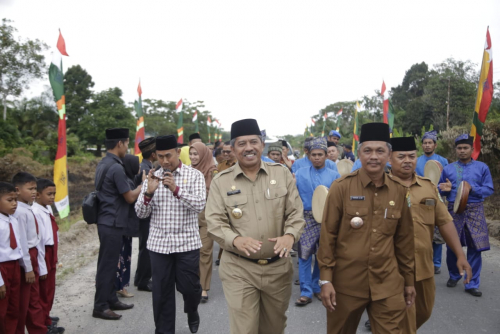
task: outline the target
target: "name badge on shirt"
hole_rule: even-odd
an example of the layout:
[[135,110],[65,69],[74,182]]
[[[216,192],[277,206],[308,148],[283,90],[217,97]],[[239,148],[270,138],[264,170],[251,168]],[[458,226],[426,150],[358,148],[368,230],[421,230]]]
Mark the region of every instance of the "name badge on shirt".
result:
[[365,200],[365,196],[350,196],[350,200],[359,201],[363,201]]
[[236,194],[240,194],[241,192],[241,190],[235,190],[227,192],[227,196],[235,195]]
[[425,201],[425,205],[428,206],[435,206],[435,200],[433,199],[426,199]]

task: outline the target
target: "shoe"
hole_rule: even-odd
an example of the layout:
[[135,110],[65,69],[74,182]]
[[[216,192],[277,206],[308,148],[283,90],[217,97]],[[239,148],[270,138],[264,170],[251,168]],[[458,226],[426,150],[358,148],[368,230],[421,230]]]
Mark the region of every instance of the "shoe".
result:
[[129,293],[126,289],[121,290],[117,291],[117,295],[118,295],[125,298],[129,298],[134,297],[134,294]]
[[322,301],[322,298],[320,293],[315,293],[313,294],[315,298],[316,297],[319,301]]
[[465,289],[465,293],[466,292],[472,295],[473,296],[477,297],[481,297],[482,296],[482,292],[480,291],[476,288],[473,288],[469,289]]
[[215,262],[215,265],[218,266],[220,265],[220,261],[218,258]]
[[297,252],[293,250],[290,250],[290,256],[293,257],[297,257]]
[[369,330],[371,331],[371,325],[370,320],[367,320],[365,323],[365,327]]
[[295,305],[298,306],[305,306],[313,301],[312,300],[312,299],[308,297],[304,296],[301,296],[297,301],[296,299]]
[[298,280],[299,279],[295,280],[294,284],[296,285],[300,285],[300,281]]
[[52,321],[53,322],[59,322],[60,318],[55,316],[50,316],[50,318]]
[[132,309],[134,306],[134,304],[126,304],[119,301],[113,304],[110,304],[110,309],[113,310],[125,310]]
[[195,312],[189,313],[188,314],[188,325],[191,332],[192,333],[197,333],[199,327],[200,321],[199,313],[196,310]]
[[447,282],[447,287],[456,287],[456,286],[458,282],[458,280],[454,280],[450,278]]
[[60,334],[65,332],[65,328],[61,327],[48,327],[48,331],[47,334]]
[[93,310],[92,316],[95,318],[98,318],[106,320],[118,320],[123,316],[118,314],[109,309],[108,309],[104,311],[101,311]]
[[441,271],[440,267],[438,267],[434,266],[434,274],[440,274],[441,272]]
[[200,302],[204,304],[205,303],[207,303],[209,298],[207,297],[209,296],[201,296],[201,300]]
[[141,291],[152,292],[152,283],[150,280],[146,286],[140,286],[138,287],[138,291]]

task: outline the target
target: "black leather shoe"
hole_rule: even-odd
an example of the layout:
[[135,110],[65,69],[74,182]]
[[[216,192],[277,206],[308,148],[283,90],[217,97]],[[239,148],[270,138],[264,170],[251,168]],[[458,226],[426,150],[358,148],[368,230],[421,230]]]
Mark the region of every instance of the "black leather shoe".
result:
[[119,301],[114,304],[110,304],[110,309],[113,310],[126,310],[130,309],[134,307],[134,304],[126,304],[122,302]]
[[220,265],[220,261],[218,258],[215,262],[215,265],[218,266]]
[[436,274],[440,274],[441,272],[441,271],[440,267],[438,267],[434,266],[434,273]]
[[458,282],[458,280],[454,280],[450,278],[447,282],[447,287],[456,287],[456,286]]
[[152,283],[150,280],[146,286],[140,286],[138,287],[138,291],[141,291],[152,292]]
[[200,302],[203,303],[207,303],[209,299],[209,297],[207,296],[201,296],[201,298]]
[[365,327],[369,330],[371,331],[371,325],[370,320],[367,320],[365,323]]
[[481,297],[482,296],[482,292],[480,291],[476,288],[473,288],[469,289],[465,289],[465,293],[466,292],[472,295],[473,296],[477,297]]
[[188,325],[191,332],[192,333],[197,333],[199,327],[200,321],[199,313],[196,310],[195,312],[189,313],[188,314]]
[[47,334],[61,334],[65,332],[65,329],[62,327],[48,327],[48,331]]
[[59,322],[60,318],[55,316],[50,316],[50,319],[54,322]]
[[102,311],[93,310],[92,316],[95,318],[98,318],[106,320],[118,320],[123,316],[118,314],[109,309],[106,310]]

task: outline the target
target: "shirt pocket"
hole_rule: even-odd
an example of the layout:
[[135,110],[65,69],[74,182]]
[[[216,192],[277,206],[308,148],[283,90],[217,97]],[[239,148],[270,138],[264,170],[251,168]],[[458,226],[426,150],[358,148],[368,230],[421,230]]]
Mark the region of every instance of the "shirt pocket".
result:
[[[434,225],[435,221],[435,203],[436,203],[435,199],[431,199],[434,200],[434,205],[427,205],[424,203],[420,203],[418,206],[420,214],[421,222],[425,225]],[[425,203],[425,198],[424,201]]]
[[[348,206],[345,208],[345,212],[346,224],[348,224],[350,233],[351,232],[364,232],[367,228],[367,223],[369,211],[369,209],[365,207],[360,207]],[[360,217],[363,221],[363,225],[360,228],[356,229],[352,227],[351,222],[351,220],[356,217]]]
[[[249,221],[250,212],[249,211],[248,199],[246,195],[235,195],[229,196],[224,198],[224,202],[226,210],[229,215],[232,226],[240,226],[241,224]],[[240,218],[236,218],[237,210],[234,209],[240,209],[242,214]]]
[[286,196],[288,192],[287,187],[275,187],[266,189],[265,193],[265,197],[267,201],[267,206],[270,213],[275,215],[279,219],[283,218],[285,214],[285,210],[286,204],[285,206]]
[[394,208],[388,208],[386,213],[381,225],[380,224],[379,229],[383,234],[390,235],[394,235],[398,224],[398,222],[401,217],[401,210],[398,210]]

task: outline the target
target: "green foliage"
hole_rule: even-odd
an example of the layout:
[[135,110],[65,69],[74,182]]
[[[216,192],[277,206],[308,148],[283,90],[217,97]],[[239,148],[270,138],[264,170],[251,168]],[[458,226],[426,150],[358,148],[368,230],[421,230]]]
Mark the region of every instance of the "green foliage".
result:
[[69,68],[64,75],[64,85],[66,106],[67,122],[67,128],[70,133],[77,133],[79,123],[82,119],[88,110],[92,93],[91,88],[95,86],[91,76],[80,65],[76,65]]
[[2,24],[0,27],[0,94],[4,108],[3,120],[6,120],[7,115],[7,97],[11,96],[16,97],[20,96],[23,91],[28,88],[33,79],[45,76],[46,70],[45,59],[43,53],[47,48],[46,44],[37,39],[22,41],[15,36],[17,29],[11,25],[12,21],[6,19],[2,19]]

